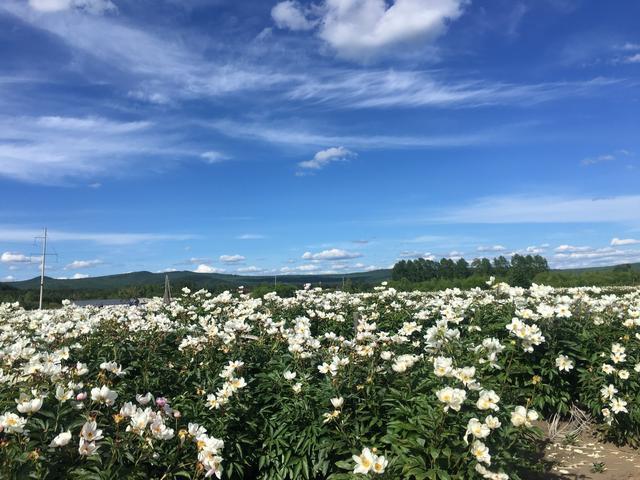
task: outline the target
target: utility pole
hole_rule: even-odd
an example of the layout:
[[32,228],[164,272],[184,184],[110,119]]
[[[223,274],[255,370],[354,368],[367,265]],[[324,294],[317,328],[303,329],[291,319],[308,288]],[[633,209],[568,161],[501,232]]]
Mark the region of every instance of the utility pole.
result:
[[43,298],[44,283],[45,271],[46,254],[47,242],[47,229],[45,226],[44,231],[44,235],[45,236],[41,237],[43,241],[41,261],[41,272],[40,285],[39,306],[39,310],[42,310]]

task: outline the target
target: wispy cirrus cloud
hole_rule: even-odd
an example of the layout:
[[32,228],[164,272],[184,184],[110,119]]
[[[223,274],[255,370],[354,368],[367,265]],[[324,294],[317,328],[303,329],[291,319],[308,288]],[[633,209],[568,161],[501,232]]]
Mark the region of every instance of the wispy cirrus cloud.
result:
[[232,138],[246,139],[280,145],[324,147],[328,144],[346,145],[351,148],[370,149],[399,148],[434,148],[490,144],[503,141],[508,141],[514,133],[512,127],[499,127],[493,130],[464,134],[411,136],[397,135],[382,135],[373,133],[358,135],[337,135],[290,127],[284,128],[277,124],[268,125],[263,123],[243,122],[226,119],[207,122],[205,126]]
[[604,265],[612,265],[624,263],[636,262],[640,262],[640,250],[636,249],[623,249],[611,247],[606,247],[598,248],[597,247],[582,247],[578,250],[563,250],[555,253],[552,258],[552,264],[557,267],[568,268]]
[[[48,236],[51,241],[92,242],[104,245],[126,245],[149,242],[176,241],[181,241],[199,238],[198,235],[186,234],[144,233],[116,232],[78,232],[52,229],[48,229]],[[42,235],[42,230],[25,228],[18,228],[0,225],[0,241],[7,242],[32,242],[34,238]]]
[[637,213],[640,209],[640,195],[623,195],[600,198],[556,196],[513,195],[511,196],[497,196],[480,198],[468,205],[453,208],[444,214],[437,217],[437,221],[456,223],[579,223],[607,223],[611,222],[628,223],[636,223],[640,221]]
[[[580,81],[531,84],[517,84],[478,78],[452,78],[444,72],[418,70],[369,68],[363,69],[346,69],[324,64],[310,68],[308,64],[284,65],[277,59],[270,60],[261,54],[258,59],[242,53],[224,56],[225,60],[206,55],[197,43],[191,44],[178,34],[161,33],[125,21],[117,16],[85,15],[73,9],[66,9],[53,15],[36,12],[20,1],[5,0],[0,8],[35,28],[49,32],[79,55],[74,55],[74,68],[93,80],[94,72],[87,66],[97,61],[109,73],[111,82],[118,83],[126,90],[126,98],[164,105],[196,98],[215,98],[246,93],[251,94],[254,102],[256,92],[271,92],[261,100],[267,102],[287,100],[301,103],[324,104],[335,108],[444,107],[472,107],[507,104],[530,105],[572,96],[589,94],[621,81],[597,77]],[[411,23],[402,25],[398,33],[406,32]],[[404,9],[394,5],[387,13]],[[460,0],[445,0],[453,5]],[[380,0],[372,0],[377,4],[385,3]]]
[[28,0],[28,4],[33,10],[46,13],[57,12],[73,9],[82,10],[92,14],[103,14],[107,12],[117,12],[117,6],[109,0]]
[[623,239],[615,237],[611,240],[610,245],[613,246],[620,246],[633,245],[640,244],[640,239],[631,238],[627,238]]
[[[97,117],[43,116],[38,117],[0,116],[0,176],[30,183],[59,184],[80,179],[89,179],[106,175],[117,176],[131,171],[131,165],[135,164],[147,171],[171,165],[184,158],[197,158],[201,153],[185,147],[178,147],[173,143],[179,143],[175,137],[155,129],[153,123],[148,121],[123,121]],[[146,161],[148,156],[153,156],[156,161],[152,164]]]
[[[246,67],[240,62],[235,63],[208,60],[198,52],[198,48],[186,46],[179,35],[171,36],[165,31],[162,35],[127,22],[115,16],[84,15],[72,8],[65,8],[53,15],[35,11],[24,3],[13,0],[7,0],[0,5],[0,9],[19,18],[27,24],[50,33],[70,48],[85,55],[76,59],[76,68],[82,69],[89,61],[98,62],[113,69],[110,73],[124,77],[123,84],[132,85],[129,96],[157,103],[167,103],[176,98],[192,98],[225,95],[240,91],[254,91],[258,89],[266,89],[290,79],[290,75],[268,69],[257,64]],[[89,3],[89,0],[73,0],[65,3]]]
[[614,161],[621,158],[633,156],[632,152],[625,149],[621,149],[614,152],[603,154],[597,156],[584,158],[581,162],[581,166],[590,166],[602,163],[606,163]]
[[519,84],[496,82],[485,80],[454,80],[441,78],[442,74],[427,71],[385,70],[374,69],[362,71],[348,70],[321,73],[315,78],[310,78],[289,90],[287,94],[291,99],[311,101],[345,107],[360,108],[421,107],[464,107],[471,108],[493,105],[533,105],[569,96],[577,96],[590,94],[608,86],[621,83],[616,79],[599,77],[581,81],[563,82],[550,82],[535,84]]
[[242,234],[235,237],[238,240],[257,240],[266,238],[264,235],[260,234],[248,233],[244,233],[246,234]]

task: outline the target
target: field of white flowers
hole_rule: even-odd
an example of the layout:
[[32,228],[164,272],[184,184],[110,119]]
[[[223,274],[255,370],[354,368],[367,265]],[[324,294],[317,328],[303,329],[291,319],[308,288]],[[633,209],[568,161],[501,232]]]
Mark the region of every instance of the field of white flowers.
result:
[[591,414],[604,439],[636,446],[640,443],[640,288],[579,288],[560,290],[535,285],[529,290],[498,284],[484,290],[448,290],[434,293],[398,292],[382,284],[374,293],[353,294],[308,288],[287,299],[270,294],[259,300],[239,292],[217,295],[186,290],[168,306],[157,299],[141,307],[78,308],[67,303],[59,310],[25,311],[16,304],[0,304],[0,478],[105,479],[139,478],[312,479],[384,478],[393,479],[518,479],[524,471],[536,467],[541,431],[536,426],[539,419],[568,414],[573,405]]

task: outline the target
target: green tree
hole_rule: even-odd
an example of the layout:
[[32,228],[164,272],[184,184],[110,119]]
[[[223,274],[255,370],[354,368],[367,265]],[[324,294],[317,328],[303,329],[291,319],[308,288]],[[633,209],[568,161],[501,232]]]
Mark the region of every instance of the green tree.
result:
[[464,258],[460,258],[456,263],[454,268],[455,274],[455,278],[467,278],[471,273],[468,262]]

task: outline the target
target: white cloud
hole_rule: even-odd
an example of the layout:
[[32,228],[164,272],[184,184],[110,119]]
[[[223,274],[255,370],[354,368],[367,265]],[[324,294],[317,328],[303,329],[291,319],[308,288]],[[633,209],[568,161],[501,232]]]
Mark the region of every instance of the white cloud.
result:
[[[0,7],[29,25],[52,34],[75,51],[73,68],[82,72],[84,59],[102,63],[115,73],[124,76],[123,84],[133,98],[166,105],[176,100],[223,96],[243,92],[268,92],[269,97],[275,95],[314,102],[329,102],[341,108],[361,108],[393,106],[456,105],[475,106],[488,104],[515,103],[529,104],[591,91],[594,87],[618,83],[611,79],[597,78],[589,81],[563,82],[533,85],[517,85],[483,81],[478,79],[460,80],[449,78],[436,79],[433,72],[328,68],[317,68],[310,72],[306,64],[274,67],[263,60],[259,62],[210,60],[200,53],[204,50],[200,44],[190,45],[182,35],[158,34],[143,30],[114,16],[76,15],[71,11],[54,15],[35,14],[24,2],[2,0]],[[344,25],[347,39],[352,36],[359,38],[359,31],[372,21],[379,26],[361,37],[362,42],[370,42],[374,37],[389,45],[420,31],[433,32],[443,27],[442,12],[452,9],[463,0],[398,0],[387,9],[384,0],[347,0],[326,0],[330,8],[311,8],[322,16],[332,11],[343,13],[331,17],[331,24],[321,23],[332,39]],[[362,9],[374,12],[370,15],[355,18],[352,27],[348,19]],[[342,3],[350,8],[337,7]],[[340,142],[322,142],[326,145]],[[377,5],[373,10],[368,4]],[[434,24],[429,27],[431,16]]]
[[640,44],[638,44],[630,42],[626,42],[626,43],[619,47],[617,47],[621,50],[628,51],[633,51],[640,50]]
[[35,119],[33,123],[39,126],[65,133],[99,131],[100,134],[125,133],[135,132],[149,128],[152,124],[146,121],[120,122],[100,117],[73,117],[51,116],[43,116]]
[[[43,15],[37,14],[22,2],[2,0],[0,7],[36,28],[47,31],[76,51],[85,54],[74,56],[74,68],[81,71],[84,58],[90,58],[92,62],[101,62],[106,66],[111,66],[113,73],[126,76],[124,84],[130,89],[130,96],[145,101],[164,104],[169,103],[174,99],[189,99],[207,96],[218,96],[236,92],[268,88],[291,80],[294,76],[271,69],[262,64],[249,65],[245,62],[219,61],[209,60],[201,56],[202,46],[185,44],[184,36],[165,31],[160,35],[134,27],[131,23],[114,16],[76,15],[70,10],[54,15]],[[73,0],[65,3],[78,4],[77,8],[98,13],[99,6],[111,3],[104,0]],[[64,0],[55,0],[58,4]]]
[[482,252],[501,252],[506,250],[505,246],[499,245],[493,245],[491,246],[479,246],[477,247],[477,251]]
[[5,282],[11,282],[15,280],[15,277],[11,275],[10,275],[3,277],[2,281]]
[[317,152],[312,159],[298,163],[298,166],[303,169],[320,170],[332,162],[345,160],[356,155],[356,154],[341,146],[339,147],[333,147],[323,150]]
[[338,108],[384,108],[396,106],[412,107],[429,106],[460,106],[471,107],[506,104],[533,105],[563,97],[583,95],[605,86],[617,84],[616,80],[598,77],[591,80],[564,82],[551,82],[535,84],[516,84],[489,82],[477,79],[464,80],[443,78],[437,73],[412,70],[381,70],[369,69],[365,71],[357,70],[330,71],[323,75],[321,71],[314,77],[306,78],[290,89],[288,95],[293,99],[330,103]]
[[640,244],[640,240],[639,239],[627,238],[628,239],[613,238],[611,241],[611,246],[618,246],[631,245]]
[[443,78],[438,73],[412,70],[391,70],[369,69],[365,71],[359,70],[344,70],[321,72],[294,85],[289,89],[288,96],[292,99],[329,103],[338,108],[386,108],[390,107],[451,106],[475,107],[479,106],[509,104],[534,105],[564,97],[588,94],[599,88],[620,83],[616,80],[598,77],[590,80],[540,83],[536,84],[512,84],[473,79],[466,80]]
[[277,26],[283,29],[289,29],[295,31],[309,30],[313,28],[315,23],[306,18],[301,6],[297,1],[290,0],[286,0],[275,5],[271,11],[271,15]]
[[536,255],[539,254],[545,253],[548,247],[547,243],[539,246],[527,246],[523,253]]
[[317,17],[310,20],[297,3],[289,1],[279,3],[274,10],[278,9],[278,18],[273,17],[279,27],[299,30],[312,28],[316,21],[319,25],[318,36],[330,45],[340,56],[358,61],[380,55],[390,47],[417,41],[428,43],[434,40],[445,32],[449,22],[458,18],[463,13],[464,0],[395,0],[390,4],[384,0],[326,0],[308,15]]
[[307,272],[314,272],[319,270],[320,268],[319,266],[311,264],[306,264],[308,265],[302,265],[295,267],[288,267],[286,266],[281,268],[280,271],[283,273]]
[[128,97],[144,102],[159,105],[167,105],[172,103],[172,100],[168,94],[158,92],[141,90],[133,90],[128,92]]
[[640,195],[625,195],[608,197],[592,198],[582,197],[513,195],[515,196],[500,196],[480,198],[465,206],[453,209],[441,216],[433,219],[453,223],[477,223],[481,224],[490,223],[500,224],[507,223],[578,223],[582,222],[591,223],[617,222],[624,223],[639,223],[638,213],[640,209]]
[[212,263],[212,260],[208,258],[204,257],[191,257],[191,258],[181,263],[192,264],[197,264],[195,265],[202,264],[208,264]]
[[[54,116],[34,117],[0,116],[0,131],[4,132],[0,143],[0,176],[31,183],[50,184],[63,184],[72,179],[92,180],[99,176],[123,176],[139,170],[143,171],[156,170],[173,165],[180,160],[198,158],[199,153],[181,147],[177,148],[170,145],[175,138],[163,133],[160,127],[146,121],[119,121],[98,117],[70,117]],[[148,161],[151,155],[154,162]],[[94,186],[99,182],[91,182]],[[133,169],[133,165],[140,168]]]
[[206,264],[201,264],[197,266],[197,268],[193,271],[196,273],[221,273],[225,271],[224,269],[219,269]]
[[374,265],[367,265],[360,263],[356,263],[354,266],[354,268],[356,268],[362,271],[370,271],[380,269],[381,267]]
[[591,166],[599,163],[610,162],[618,159],[621,157],[626,157],[633,156],[633,153],[627,150],[623,149],[619,149],[612,153],[603,154],[595,157],[589,157],[582,160],[581,164],[584,166]]
[[255,266],[251,265],[253,266],[242,267],[237,269],[238,274],[239,273],[260,273],[265,272],[265,269]]
[[400,252],[399,256],[400,258],[411,259],[424,258],[424,259],[433,261],[436,260],[436,256],[429,252],[422,252],[407,250]]
[[360,253],[347,251],[340,249],[334,248],[315,253],[309,252],[305,252],[302,257],[303,259],[310,260],[342,260],[358,258],[364,256]]
[[615,156],[611,154],[606,154],[595,157],[591,157],[583,159],[581,163],[584,166],[588,166],[593,165],[598,163],[607,162],[615,160]]
[[[48,235],[51,241],[80,241],[84,242],[88,241],[106,245],[124,245],[148,242],[169,241],[177,241],[190,240],[198,237],[196,235],[184,234],[137,233],[95,232],[97,233],[63,231],[52,229],[48,231]],[[13,242],[18,242],[33,241],[34,237],[42,235],[42,231],[33,229],[23,229],[7,227],[0,225],[0,241]]]
[[575,246],[564,244],[557,247],[556,247],[555,251],[558,252],[587,252],[593,250],[593,247],[587,246]]
[[243,234],[238,236],[237,235],[236,239],[241,240],[254,240],[261,239],[265,238],[265,236],[260,234]]
[[87,274],[80,273],[76,273],[70,278],[75,279],[84,279],[89,277],[89,275]]
[[208,151],[201,154],[201,156],[207,163],[211,164],[220,163],[229,159],[230,157],[220,152],[214,151]]
[[334,271],[341,271],[345,270],[349,268],[349,265],[345,263],[333,263],[330,265],[330,269]]
[[325,13],[319,35],[337,51],[339,55],[353,59],[375,56],[387,47],[416,40],[432,41],[446,31],[447,23],[459,17],[462,13],[463,0],[396,0],[389,6],[385,0],[327,0]]
[[97,266],[103,263],[102,260],[95,259],[93,260],[75,260],[66,266],[65,269],[78,269],[89,268]]
[[277,125],[271,126],[262,123],[258,124],[244,123],[228,120],[218,120],[206,124],[211,128],[229,137],[261,141],[273,144],[303,146],[318,146],[322,147],[328,144],[348,144],[354,148],[371,149],[402,148],[434,148],[492,144],[514,137],[513,129],[497,129],[466,134],[459,134],[435,136],[396,136],[372,134],[364,135],[337,135],[321,133]]
[[109,0],[29,0],[29,5],[33,10],[46,13],[56,12],[73,9],[83,10],[93,14],[102,14],[106,12],[112,12],[117,11],[117,7]]
[[630,63],[640,63],[640,53],[636,53],[636,54],[630,56],[625,59],[625,62]]
[[439,242],[445,239],[441,236],[431,235],[421,235],[408,240],[406,240],[410,243],[426,243]]
[[30,257],[20,253],[4,252],[0,257],[0,262],[5,263],[25,263],[31,261]]
[[244,261],[247,258],[243,256],[238,254],[233,254],[235,255],[221,255],[219,258],[220,261],[224,263],[236,263]]
[[590,248],[589,250],[575,251],[556,253],[553,258],[553,265],[557,267],[560,266],[564,268],[575,268],[591,266],[606,266],[624,263],[640,262],[640,250],[636,249],[618,249],[610,247],[602,248]]

